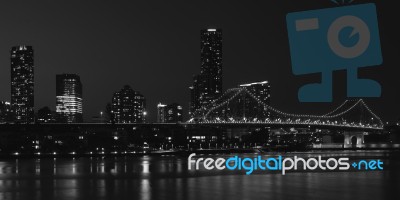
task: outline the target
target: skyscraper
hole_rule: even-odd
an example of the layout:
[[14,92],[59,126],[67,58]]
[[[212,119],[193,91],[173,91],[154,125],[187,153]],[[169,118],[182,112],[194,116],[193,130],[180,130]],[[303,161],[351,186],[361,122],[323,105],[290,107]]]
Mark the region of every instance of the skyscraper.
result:
[[[262,102],[267,105],[270,105],[270,95],[271,91],[270,84],[268,81],[264,81],[260,82],[257,82],[239,85],[239,87],[244,88],[245,88],[256,98]],[[244,100],[245,106],[244,106],[249,114],[255,117],[264,118],[264,117],[268,117],[270,116],[270,112],[257,102],[248,98]]]
[[129,85],[125,85],[119,92],[114,93],[112,101],[111,110],[112,119],[114,123],[143,123],[145,120],[145,100],[144,96],[137,92],[132,89]]
[[192,113],[203,106],[208,104],[220,96],[222,92],[222,30],[218,29],[205,29],[200,31],[200,41],[201,65],[201,69],[199,75],[194,76],[194,82],[192,87],[190,87],[191,93],[190,113]]
[[263,81],[261,82],[257,82],[239,85],[239,87],[245,88],[250,92],[258,99],[265,103],[265,104],[270,105],[270,83],[267,81]]
[[160,123],[164,123],[165,121],[165,108],[167,105],[160,103],[157,106],[157,122]]
[[11,48],[11,104],[14,114],[14,122],[21,123],[34,123],[34,69],[33,48],[30,46],[16,46]]
[[206,29],[201,31],[201,74],[204,75],[209,76],[209,85],[208,85],[210,93],[218,95],[222,93],[222,31],[219,29]]
[[83,115],[82,104],[83,100],[82,89],[82,84],[78,75],[74,74],[63,74],[59,75],[56,75],[56,105],[57,121],[63,123],[78,123],[83,122]]

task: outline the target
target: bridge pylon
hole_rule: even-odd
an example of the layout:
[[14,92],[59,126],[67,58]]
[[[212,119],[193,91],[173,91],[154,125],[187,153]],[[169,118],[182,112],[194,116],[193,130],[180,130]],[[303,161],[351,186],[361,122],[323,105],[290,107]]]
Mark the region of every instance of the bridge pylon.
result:
[[353,148],[351,149],[360,148],[364,148],[365,146],[365,140],[364,142],[365,135],[369,135],[368,134],[367,132],[351,131],[352,132],[348,131],[344,132],[344,146],[342,146],[346,149],[348,149]]

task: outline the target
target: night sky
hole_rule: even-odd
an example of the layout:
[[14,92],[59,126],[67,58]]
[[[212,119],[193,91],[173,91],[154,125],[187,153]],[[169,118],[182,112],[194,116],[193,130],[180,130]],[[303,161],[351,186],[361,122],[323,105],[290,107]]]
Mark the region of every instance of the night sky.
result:
[[[190,96],[188,87],[192,84],[193,76],[200,72],[200,28],[221,28],[223,32],[223,77],[224,89],[234,87],[241,83],[270,80],[272,88],[272,105],[285,112],[319,114],[327,112],[345,100],[346,88],[345,71],[334,72],[334,103],[299,103],[297,97],[297,89],[307,82],[319,82],[319,75],[294,76],[291,71],[289,48],[285,18],[287,13],[297,11],[338,6],[329,0],[266,0],[262,1],[204,0],[199,1],[178,0],[127,1],[71,0],[24,1],[14,0],[0,2],[0,100],[10,101],[10,48],[15,45],[24,44],[34,46],[35,56],[35,110],[45,106],[55,109],[55,82],[56,74],[65,73],[75,73],[80,75],[83,84],[84,108],[84,118],[89,120],[105,108],[106,103],[111,101],[112,95],[127,83],[146,97],[150,120],[155,121],[157,103],[181,103],[187,113]],[[382,86],[382,98],[366,99],[371,108],[386,121],[393,121],[400,117],[399,73],[398,64],[394,59],[398,56],[399,34],[396,29],[398,16],[390,8],[395,7],[396,1],[367,1],[355,0],[353,4],[368,2],[377,2],[384,64],[380,67],[364,68],[359,73],[364,77],[379,81]]]

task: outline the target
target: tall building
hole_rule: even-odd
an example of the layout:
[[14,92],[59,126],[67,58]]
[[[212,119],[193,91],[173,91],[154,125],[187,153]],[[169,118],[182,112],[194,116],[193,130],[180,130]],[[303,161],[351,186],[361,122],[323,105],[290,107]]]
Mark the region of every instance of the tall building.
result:
[[265,81],[261,82],[257,82],[239,85],[239,87],[244,88],[245,88],[254,95],[255,95],[255,97],[263,102],[268,105],[270,105],[270,93],[271,91],[270,84],[268,81]]
[[0,123],[5,123],[12,122],[13,118],[12,115],[11,104],[10,102],[0,101]]
[[201,59],[201,69],[199,75],[194,76],[194,81],[193,86],[190,87],[191,95],[190,109],[189,113],[192,113],[203,106],[208,104],[220,96],[222,92],[222,30],[218,29],[205,29],[200,31],[200,37],[201,41],[200,45]]
[[56,105],[57,121],[61,123],[78,123],[83,122],[83,110],[82,105],[83,101],[82,88],[82,84],[79,76],[75,74],[61,74],[56,76]]
[[209,85],[208,85],[210,93],[220,94],[222,91],[222,31],[219,29],[205,29],[201,31],[201,74],[209,76]]
[[165,108],[167,105],[160,103],[157,106],[157,122],[160,123],[165,123]]
[[157,106],[158,115],[157,116],[157,122],[160,123],[175,123],[182,122],[183,120],[183,111],[182,106],[176,103],[165,105],[161,103],[160,102]]
[[112,119],[114,123],[141,123],[145,122],[145,97],[138,92],[134,91],[130,86],[126,85],[118,92],[114,93],[112,101],[111,110]]
[[14,122],[19,123],[34,123],[34,70],[33,47],[20,45],[22,46],[18,46],[12,47],[11,52],[11,105],[13,110]]
[[[256,98],[262,102],[269,106],[270,104],[270,100],[271,96],[270,95],[271,91],[270,84],[268,81],[264,81],[260,82],[257,82],[239,85],[239,87],[244,88],[245,88]],[[269,110],[264,108],[257,102],[249,98],[245,98],[244,100],[246,111],[247,112],[251,115],[255,117],[263,118],[271,116]]]

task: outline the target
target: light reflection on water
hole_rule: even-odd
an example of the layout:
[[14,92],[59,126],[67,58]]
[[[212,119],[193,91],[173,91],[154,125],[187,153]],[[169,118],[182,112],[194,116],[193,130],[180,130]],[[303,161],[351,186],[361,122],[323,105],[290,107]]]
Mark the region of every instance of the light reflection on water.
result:
[[[178,200],[197,199],[325,199],[398,199],[399,195],[398,191],[400,178],[400,168],[398,157],[385,159],[386,165],[392,166],[380,172],[336,172],[290,173],[285,176],[275,173],[257,173],[249,176],[243,175],[245,172],[193,171],[187,171],[187,157],[159,157],[145,156],[143,157],[114,157],[68,158],[12,159],[0,161],[0,199],[22,200],[27,199],[43,199],[47,200],[58,199],[83,199],[87,200],[94,199],[139,199],[143,200],[158,199],[174,199]],[[363,156],[380,157],[376,153],[372,154],[364,153],[359,155]],[[315,156],[315,153],[306,153],[301,156]],[[340,156],[355,156],[352,152]]]

